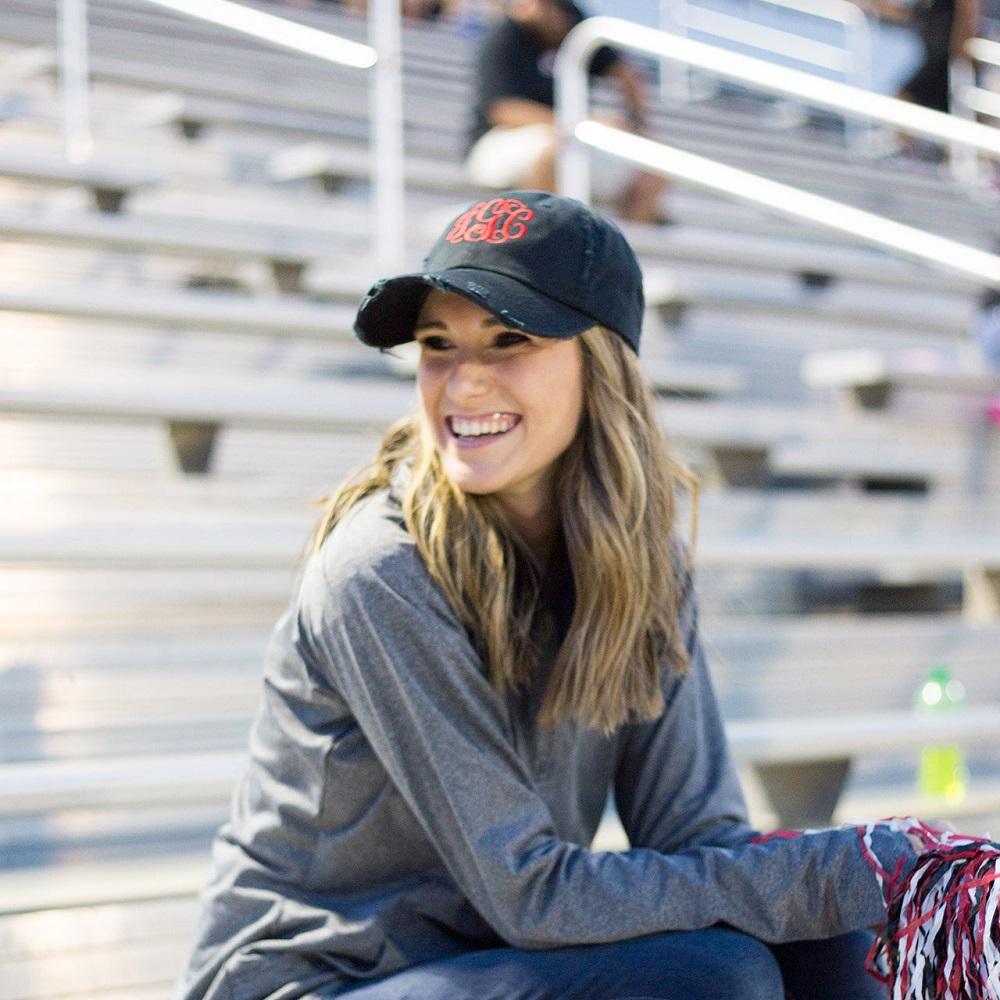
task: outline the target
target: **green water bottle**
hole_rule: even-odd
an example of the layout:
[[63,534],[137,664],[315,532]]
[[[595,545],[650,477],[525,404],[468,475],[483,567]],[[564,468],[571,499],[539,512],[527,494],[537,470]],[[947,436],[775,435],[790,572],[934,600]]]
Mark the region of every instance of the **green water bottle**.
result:
[[[962,747],[957,744],[927,745],[921,749],[917,779],[917,788],[921,795],[954,804],[963,800],[967,792],[968,774]],[[932,668],[917,694],[916,711],[922,714],[950,714],[961,710],[964,699],[964,688],[960,681],[952,677],[946,666],[939,664]]]

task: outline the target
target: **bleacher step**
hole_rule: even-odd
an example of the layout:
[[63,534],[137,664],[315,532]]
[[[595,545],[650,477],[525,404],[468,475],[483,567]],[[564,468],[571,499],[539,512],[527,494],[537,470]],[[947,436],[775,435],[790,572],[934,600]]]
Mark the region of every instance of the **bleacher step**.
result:
[[[58,864],[39,869],[0,871],[0,915],[5,915],[143,901],[193,897],[199,892],[208,870],[209,858],[203,851],[187,855],[156,857],[142,857],[97,863]],[[4,938],[0,920],[0,955],[12,946]],[[0,991],[5,1000],[9,995]]]

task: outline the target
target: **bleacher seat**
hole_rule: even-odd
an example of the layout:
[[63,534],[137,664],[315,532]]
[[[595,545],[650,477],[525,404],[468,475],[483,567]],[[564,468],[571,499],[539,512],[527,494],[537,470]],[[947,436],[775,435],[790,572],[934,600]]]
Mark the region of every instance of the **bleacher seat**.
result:
[[[129,0],[90,0],[95,162],[73,169],[60,162],[59,103],[52,73],[56,5],[49,0],[4,0],[0,44],[9,64],[0,157],[0,481],[0,995],[6,1000],[165,1000],[189,939],[209,841],[240,768],[269,628],[282,611],[314,513],[309,503],[373,453],[380,428],[412,405],[413,385],[351,337],[354,305],[376,273],[369,236],[368,85],[356,71],[335,70]],[[971,283],[711,196],[673,190],[670,227],[624,225],[644,264],[650,301],[643,351],[665,428],[704,481],[696,554],[706,646],[755,817],[762,825],[846,819],[876,802],[904,811],[931,808],[911,788],[916,752],[933,735],[910,717],[911,692],[932,661],[947,660],[970,693],[970,796],[951,813],[977,833],[1000,817],[995,654],[1000,603],[1000,538],[997,534],[1000,444],[976,407],[984,384],[898,377],[879,410],[842,407],[827,384],[805,378],[823,352],[864,349],[882,357],[959,356],[980,290]],[[722,99],[655,108],[653,132],[699,152],[987,246],[1000,218],[997,205],[914,163],[866,160],[829,130],[781,129]],[[404,29],[406,212],[398,238],[412,267],[441,223],[471,196],[460,161],[472,36],[445,22]],[[362,39],[364,23],[333,9],[272,8]]]

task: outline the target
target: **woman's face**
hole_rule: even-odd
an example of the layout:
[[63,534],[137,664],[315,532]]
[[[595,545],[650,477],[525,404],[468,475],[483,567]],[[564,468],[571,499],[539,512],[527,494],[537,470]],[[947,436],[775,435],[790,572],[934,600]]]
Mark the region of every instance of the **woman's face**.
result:
[[583,408],[583,364],[579,338],[560,340],[529,335],[509,327],[477,305],[459,295],[431,289],[418,318],[414,335],[421,348],[417,382],[422,413],[449,478],[461,489],[472,494],[494,494],[516,522],[543,516],[553,508],[556,464],[577,434]]

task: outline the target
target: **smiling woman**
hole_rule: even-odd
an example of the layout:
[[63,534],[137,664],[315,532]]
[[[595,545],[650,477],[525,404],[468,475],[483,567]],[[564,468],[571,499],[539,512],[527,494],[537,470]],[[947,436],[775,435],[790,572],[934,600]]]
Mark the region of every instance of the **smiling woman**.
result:
[[[384,279],[363,300],[355,326],[361,340],[380,349],[417,340],[419,411],[389,430],[374,461],[329,497],[295,592],[271,642],[248,767],[216,843],[195,946],[177,992],[179,1000],[334,998],[357,1000],[708,1000],[873,1000],[886,992],[863,968],[873,938],[864,928],[885,923],[886,908],[876,871],[907,873],[917,858],[907,832],[887,827],[817,831],[806,837],[761,837],[750,827],[705,664],[684,540],[675,533],[676,494],[692,482],[667,449],[637,357],[643,312],[642,274],[618,228],[579,202],[539,192],[512,191],[474,205],[447,226],[418,273]],[[631,847],[620,853],[590,849],[611,792]]]

